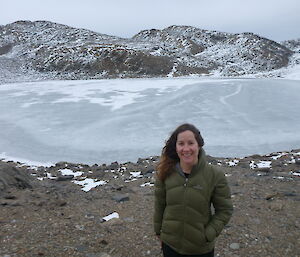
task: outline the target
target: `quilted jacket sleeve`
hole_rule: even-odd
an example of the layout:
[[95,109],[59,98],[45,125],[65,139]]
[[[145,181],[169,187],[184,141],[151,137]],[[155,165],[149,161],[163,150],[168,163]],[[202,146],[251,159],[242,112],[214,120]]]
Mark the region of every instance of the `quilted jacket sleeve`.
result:
[[206,237],[209,242],[214,240],[221,232],[224,227],[229,221],[232,215],[233,211],[233,207],[231,199],[231,193],[225,176],[222,171],[217,171],[216,176],[216,182],[213,193],[212,198],[212,203],[214,207],[215,212],[205,230]]
[[160,234],[162,223],[163,216],[166,204],[166,195],[165,184],[156,177],[155,184],[155,190],[154,197],[155,195],[154,202],[155,200],[154,207],[154,230],[156,235],[160,235]]

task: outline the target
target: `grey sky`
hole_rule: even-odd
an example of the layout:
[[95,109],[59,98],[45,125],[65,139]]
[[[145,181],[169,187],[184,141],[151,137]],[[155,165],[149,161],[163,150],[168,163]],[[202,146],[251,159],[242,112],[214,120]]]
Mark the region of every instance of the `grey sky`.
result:
[[245,32],[252,32],[276,41],[300,38],[300,0],[209,0],[205,1],[201,0],[85,0],[3,0],[1,4],[0,15],[0,25],[4,25],[19,20],[47,20],[75,27],[88,29],[105,34],[123,37],[131,37],[142,30],[155,28],[162,29],[172,25],[188,25],[203,29],[234,33]]

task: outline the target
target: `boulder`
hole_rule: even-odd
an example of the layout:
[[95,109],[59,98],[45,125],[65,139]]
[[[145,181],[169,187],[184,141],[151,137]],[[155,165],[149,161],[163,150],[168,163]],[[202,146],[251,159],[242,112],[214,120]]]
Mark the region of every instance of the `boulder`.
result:
[[7,163],[1,162],[0,165],[0,195],[11,188],[24,189],[28,188],[32,188],[32,180],[31,176],[22,169],[20,168],[14,167],[14,165]]

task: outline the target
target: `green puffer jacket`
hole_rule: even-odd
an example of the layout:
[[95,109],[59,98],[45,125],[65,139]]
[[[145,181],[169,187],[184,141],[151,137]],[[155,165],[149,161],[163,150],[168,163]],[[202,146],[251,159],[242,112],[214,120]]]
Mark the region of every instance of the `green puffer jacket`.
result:
[[[225,175],[215,167],[207,163],[204,150],[199,150],[199,159],[198,164],[194,166],[188,178],[186,178],[178,164],[174,169],[173,173],[163,182],[157,178],[155,184],[155,198],[154,229],[156,234],[160,236],[161,240],[172,248],[178,253],[187,255],[202,254],[212,251],[215,244],[215,240],[229,220],[233,211],[230,192]],[[214,214],[212,214],[211,207],[212,203],[214,207]]]

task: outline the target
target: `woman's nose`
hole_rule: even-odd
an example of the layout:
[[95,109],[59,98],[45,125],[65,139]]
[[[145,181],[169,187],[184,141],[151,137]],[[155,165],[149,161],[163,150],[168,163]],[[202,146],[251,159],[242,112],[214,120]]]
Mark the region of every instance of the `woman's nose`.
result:
[[185,151],[189,150],[189,149],[188,145],[184,145],[183,147],[183,151]]

